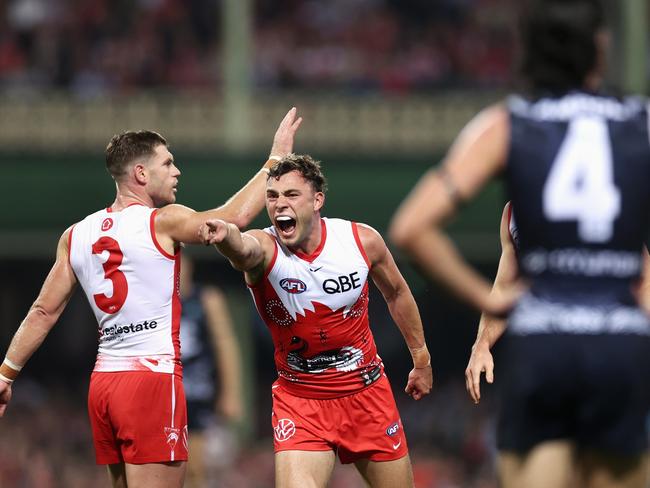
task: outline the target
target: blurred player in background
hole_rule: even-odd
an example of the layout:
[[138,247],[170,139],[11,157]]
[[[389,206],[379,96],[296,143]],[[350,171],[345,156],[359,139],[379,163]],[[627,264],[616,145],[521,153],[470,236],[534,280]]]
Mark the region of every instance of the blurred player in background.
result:
[[[483,313],[480,318],[477,335],[465,373],[466,387],[468,392],[475,403],[479,403],[481,397],[480,390],[480,381],[482,373],[485,373],[487,383],[494,383],[494,362],[490,350],[506,330],[507,323],[504,319]],[[504,208],[500,224],[500,240],[502,250],[494,283],[492,288],[496,293],[500,293],[502,289],[511,286],[518,278],[517,253],[517,231],[510,202],[508,202]]]
[[[481,398],[480,387],[481,374],[485,373],[487,383],[494,383],[494,361],[490,351],[506,330],[507,320],[483,313],[480,319],[476,338],[465,373],[467,390],[473,400],[478,404]],[[498,294],[500,289],[510,287],[518,278],[517,250],[518,246],[518,233],[513,211],[509,201],[504,208],[500,225],[500,240],[502,250],[493,288]],[[646,247],[643,251],[643,270],[636,294],[641,305],[650,315],[650,255]]]
[[308,156],[290,155],[272,168],[267,183],[266,204],[272,227],[243,234],[233,225],[220,220],[208,220],[202,230],[205,242],[216,246],[245,277],[260,315],[269,328],[275,345],[275,360],[279,377],[273,387],[273,414],[276,484],[279,488],[326,487],[332,472],[337,453],[342,463],[354,463],[366,482],[376,488],[412,487],[413,479],[406,441],[398,411],[369,327],[368,310],[368,277],[372,278],[386,300],[391,315],[402,333],[412,355],[414,367],[410,373],[405,391],[417,400],[429,393],[432,383],[430,360],[416,303],[382,238],[375,230],[365,225],[339,219],[321,218],[326,182],[318,163]]
[[648,481],[644,454],[647,449],[646,417],[650,406],[650,320],[637,302],[635,291],[642,268],[642,249],[650,224],[650,151],[647,104],[633,97],[622,100],[598,94],[604,70],[608,38],[602,6],[595,0],[538,0],[527,3],[522,22],[523,59],[521,68],[530,92],[528,97],[515,96],[481,112],[461,133],[439,170],[427,173],[397,213],[390,231],[395,241],[411,253],[421,266],[484,311],[504,312],[513,295],[512,287],[497,287],[491,291],[489,284],[465,263],[441,229],[460,203],[473,197],[496,173],[505,172],[507,190],[517,220],[518,269],[531,284],[510,315],[504,340],[505,356],[501,381],[501,411],[498,425],[499,469],[504,487],[645,487]]
[[[188,408],[189,454],[186,487],[205,487],[208,474],[217,474],[210,466],[222,467],[237,456],[234,426],[243,419],[241,351],[226,298],[221,290],[213,286],[196,284],[193,277],[194,263],[192,258],[183,252],[181,261],[180,290],[182,305],[180,336],[182,346],[181,357],[183,368],[183,382]],[[210,459],[207,443],[219,442],[224,449],[223,459]]]
[[59,240],[55,262],[37,298],[13,338],[0,369],[0,416],[4,413],[11,396],[11,383],[54,325],[79,282],[87,296],[98,323],[99,351],[90,382],[88,402],[97,463],[107,465],[113,487],[179,487],[183,485],[187,456],[187,421],[180,360],[179,326],[181,312],[179,291],[180,243],[199,243],[199,227],[207,218],[223,218],[242,227],[250,223],[263,207],[264,189],[269,165],[292,151],[294,135],[301,121],[292,108],[280,124],[275,135],[270,158],[256,175],[224,205],[202,213],[174,203],[180,174],[163,136],[151,131],[127,132],[114,136],[106,148],[106,167],[116,183],[116,198],[111,206],[94,213],[67,229]]

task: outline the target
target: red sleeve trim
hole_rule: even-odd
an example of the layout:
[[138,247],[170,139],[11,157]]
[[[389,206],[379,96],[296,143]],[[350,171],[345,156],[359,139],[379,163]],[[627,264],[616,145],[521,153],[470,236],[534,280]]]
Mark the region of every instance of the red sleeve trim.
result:
[[74,228],[76,224],[70,228],[70,230],[68,238],[68,263],[73,270],[71,260],[72,242],[72,237]]
[[[150,231],[152,240],[155,246],[160,253],[166,258],[174,260],[176,256],[169,253],[162,247],[157,239],[155,229],[155,218],[156,214],[159,209],[154,209],[150,216]],[[175,249],[175,254],[178,254],[180,248]]]
[[371,264],[369,259],[361,242],[358,231],[358,226],[356,222],[351,222],[352,230],[355,241],[369,269],[371,268]]
[[266,279],[272,270],[277,259],[278,253],[278,245],[277,241],[274,236],[274,253],[272,258],[264,274],[264,279]]
[[507,217],[508,235],[511,242],[514,248],[516,249],[516,244],[513,237],[511,229],[512,219],[512,203],[508,201],[508,213]]
[[272,270],[277,259],[278,253],[278,243],[275,237],[271,235],[274,241],[274,253],[272,258],[270,262],[264,272],[263,278],[258,282],[254,284],[250,284],[246,282],[247,287],[253,289],[260,285],[263,281],[267,279],[269,275]]

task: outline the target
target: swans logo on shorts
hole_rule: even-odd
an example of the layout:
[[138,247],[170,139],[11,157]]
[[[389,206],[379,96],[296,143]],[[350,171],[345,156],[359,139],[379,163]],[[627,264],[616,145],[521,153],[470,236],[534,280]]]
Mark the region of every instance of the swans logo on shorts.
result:
[[284,278],[279,283],[282,288],[286,291],[291,294],[301,294],[307,290],[307,285],[302,281],[296,278]]
[[113,225],[113,220],[110,218],[105,218],[102,223],[101,228],[102,231],[106,231],[110,229]]
[[279,442],[283,442],[289,439],[294,435],[296,430],[295,425],[293,421],[285,418],[279,420],[277,425],[274,429],[274,433],[275,439]]
[[181,429],[177,428],[165,427],[164,430],[167,439],[166,441],[173,451],[177,443],[180,438]]

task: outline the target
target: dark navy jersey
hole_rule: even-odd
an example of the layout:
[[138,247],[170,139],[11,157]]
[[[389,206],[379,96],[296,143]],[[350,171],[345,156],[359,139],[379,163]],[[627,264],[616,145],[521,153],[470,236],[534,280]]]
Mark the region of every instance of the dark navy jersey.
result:
[[512,321],[529,321],[524,332],[647,332],[647,319],[635,308],[631,285],[640,277],[642,258],[641,252],[650,224],[650,141],[648,129],[648,111],[646,101],[637,98],[619,99],[575,91],[560,98],[543,98],[532,102],[520,97],[512,97],[507,101],[511,117],[511,139],[506,171],[507,192],[517,216],[517,247],[520,272],[532,281],[531,291],[516,309]]
[[212,342],[207,324],[207,320],[201,299],[202,290],[200,286],[194,286],[192,293],[182,300],[182,311],[180,332],[181,340],[181,358],[183,366],[183,380],[186,397],[188,401],[200,401],[213,402],[216,394],[216,377],[214,353],[212,349]]

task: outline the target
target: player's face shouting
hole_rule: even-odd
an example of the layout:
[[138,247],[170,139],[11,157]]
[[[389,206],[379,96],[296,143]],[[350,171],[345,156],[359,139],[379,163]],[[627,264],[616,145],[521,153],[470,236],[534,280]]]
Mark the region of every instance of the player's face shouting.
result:
[[297,247],[308,238],[312,231],[314,222],[318,220],[318,212],[322,206],[324,195],[320,192],[315,192],[310,182],[304,179],[301,174],[296,171],[292,171],[277,178],[269,178],[267,185],[266,202],[267,211],[281,241],[289,247]]

